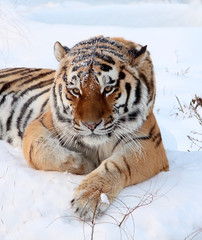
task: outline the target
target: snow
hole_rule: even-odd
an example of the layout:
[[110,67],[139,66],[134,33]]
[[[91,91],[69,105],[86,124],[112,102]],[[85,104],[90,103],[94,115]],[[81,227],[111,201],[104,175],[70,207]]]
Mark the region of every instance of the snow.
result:
[[100,197],[101,197],[101,202],[106,204],[110,204],[108,198],[106,194],[102,193]]
[[[195,94],[202,97],[202,50],[201,46],[202,38],[202,4],[201,0],[189,1],[137,0],[117,1],[74,1],[38,0],[34,1],[0,0],[0,68],[22,66],[30,67],[57,68],[58,64],[53,55],[53,45],[57,40],[70,48],[80,41],[96,35],[119,36],[148,46],[155,68],[157,84],[157,97],[154,111],[162,132],[163,139],[170,165],[170,171],[161,173],[143,183],[125,188],[103,216],[99,217],[94,224],[82,222],[74,215],[70,205],[74,190],[84,177],[66,173],[36,171],[28,166],[20,149],[15,149],[5,142],[0,141],[0,240],[7,240],[78,239],[112,240],[125,239],[155,240],[160,239],[168,240],[173,239],[202,239],[202,153],[197,146],[192,144],[187,135],[201,139],[201,135],[197,135],[192,132],[201,133],[201,127],[193,112],[188,107],[191,100]],[[107,204],[107,199],[102,195],[102,201]],[[178,98],[183,108],[183,113],[180,109]]]

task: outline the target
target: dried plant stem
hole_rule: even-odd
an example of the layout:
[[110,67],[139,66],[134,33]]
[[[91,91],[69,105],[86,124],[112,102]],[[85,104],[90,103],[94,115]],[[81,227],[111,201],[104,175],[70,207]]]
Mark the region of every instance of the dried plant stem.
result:
[[177,96],[175,96],[178,102],[180,107],[180,112],[181,110],[184,114],[184,111],[179,99]]

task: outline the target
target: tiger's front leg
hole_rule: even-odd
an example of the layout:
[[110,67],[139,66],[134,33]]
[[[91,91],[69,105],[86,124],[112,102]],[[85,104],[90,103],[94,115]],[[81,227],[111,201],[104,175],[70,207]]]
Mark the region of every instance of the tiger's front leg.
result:
[[[112,159],[108,159],[103,162],[99,167],[85,177],[81,184],[77,188],[74,194],[74,198],[71,202],[73,208],[75,213],[83,220],[91,220],[95,217],[100,213],[102,213],[106,210],[117,195],[123,188],[126,184],[127,173],[126,171],[124,177],[124,169],[116,163],[118,161],[113,161]],[[106,201],[102,201],[102,194],[105,194],[107,197]]]
[[[74,194],[74,198],[71,202],[73,208],[75,213],[82,219],[86,220],[90,220],[106,210],[124,187],[142,182],[153,176],[163,170],[168,170],[168,164],[166,163],[166,159],[157,159],[158,157],[151,159],[145,155],[139,156],[138,157],[138,152],[136,155],[130,156],[126,154],[125,156],[117,154],[104,161],[99,167],[89,174],[88,174],[77,188]],[[101,194],[105,194],[107,197],[109,202],[106,201],[102,202],[102,198]],[[152,157],[155,157],[152,153]]]
[[[129,148],[123,148],[126,146],[121,146],[113,153],[111,157],[103,161],[101,165],[91,173],[87,175],[75,191],[74,198],[71,203],[76,214],[78,214],[82,219],[87,220],[94,218],[98,214],[103,212],[108,208],[110,204],[124,187],[142,182],[152,177],[161,171],[166,171],[170,168],[168,162],[163,144],[161,140],[160,131],[154,116],[152,113],[146,122],[145,122],[140,130],[143,134],[143,139],[141,140],[141,153],[137,148],[137,151],[131,152]],[[101,194],[104,194],[108,197],[109,203],[101,201]]]
[[[24,155],[29,164],[34,168],[40,170],[65,171],[76,174],[83,174],[88,173],[94,169],[93,164],[89,161],[80,153],[73,151],[68,150],[60,145],[60,140],[55,137],[53,133],[49,130],[48,126],[43,123],[40,118],[38,118],[28,125],[25,131],[23,138],[23,149]],[[45,122],[47,116],[45,116]]]

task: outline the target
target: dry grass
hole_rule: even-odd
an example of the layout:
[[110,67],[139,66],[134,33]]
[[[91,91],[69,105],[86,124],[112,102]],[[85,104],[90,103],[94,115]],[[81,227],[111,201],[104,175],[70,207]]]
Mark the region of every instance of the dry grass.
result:
[[202,232],[202,228],[200,228],[196,230],[189,234],[184,240],[191,240],[198,239],[202,239],[202,236],[199,237],[201,238],[198,238],[199,236]]
[[[194,113],[194,117],[198,120],[198,122],[202,128],[202,118],[198,110],[200,108],[202,108],[202,98],[197,96],[197,95],[194,96],[196,97],[192,99],[190,103],[190,108],[193,112]],[[187,136],[189,140],[190,140],[192,145],[195,145],[198,149],[199,152],[202,148],[202,140],[198,139],[202,136],[202,132],[199,132],[191,131],[191,134]]]
[[[188,105],[184,104],[181,103],[180,99],[176,96],[177,101],[179,106],[178,107],[178,112],[175,113],[176,116],[180,115],[178,114],[180,113],[183,117],[184,118],[195,118],[200,126],[202,126],[202,117],[200,113],[200,112],[202,108],[202,97],[195,95],[191,100],[189,104]],[[199,151],[202,149],[202,142],[201,138],[202,136],[202,132],[191,131],[189,135],[187,135],[188,138],[191,142],[191,149],[194,145]],[[189,149],[188,151],[190,151]]]
[[[0,42],[1,48],[4,50],[0,51],[0,56],[1,68],[7,66],[7,58],[10,53],[10,41],[13,41],[28,42],[28,36],[26,32],[26,23],[22,17],[23,13],[19,9],[17,3],[12,3],[0,1]],[[5,66],[2,65],[4,64]]]

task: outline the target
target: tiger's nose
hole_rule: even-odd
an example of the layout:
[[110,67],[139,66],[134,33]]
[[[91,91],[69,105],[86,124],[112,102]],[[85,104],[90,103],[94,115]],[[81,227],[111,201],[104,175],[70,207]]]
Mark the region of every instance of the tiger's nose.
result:
[[83,122],[82,120],[82,124],[86,126],[88,129],[93,130],[100,124],[102,120],[101,121],[93,122]]

